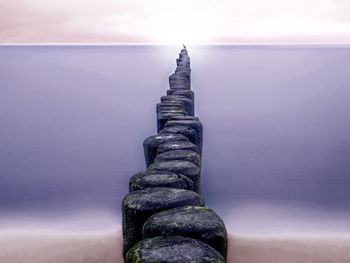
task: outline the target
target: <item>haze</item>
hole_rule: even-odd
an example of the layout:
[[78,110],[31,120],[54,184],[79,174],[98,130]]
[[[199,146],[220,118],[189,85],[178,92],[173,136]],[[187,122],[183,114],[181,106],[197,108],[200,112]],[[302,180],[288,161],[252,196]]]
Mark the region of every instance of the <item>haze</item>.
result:
[[94,44],[98,43],[131,44],[129,43],[146,44],[198,44],[265,43],[350,43],[350,2],[345,0],[296,0],[292,1],[270,0],[261,1],[257,0],[218,1],[210,0],[173,1],[161,0],[137,1],[105,0],[97,1],[85,0],[63,1],[41,0],[0,0],[0,44],[78,43]]

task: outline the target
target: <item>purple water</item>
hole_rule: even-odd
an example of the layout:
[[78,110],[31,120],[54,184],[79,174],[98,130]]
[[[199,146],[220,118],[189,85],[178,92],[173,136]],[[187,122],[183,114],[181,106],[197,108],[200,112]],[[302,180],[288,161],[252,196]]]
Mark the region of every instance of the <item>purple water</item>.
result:
[[[251,226],[253,221],[270,222],[275,217],[277,222],[285,220],[314,222],[318,218],[344,227],[330,227],[331,232],[350,229],[348,219],[350,196],[350,73],[350,47],[330,46],[196,46],[188,48],[192,67],[192,88],[195,92],[196,112],[204,126],[204,142],[202,184],[202,193],[208,206],[214,208],[230,227],[230,222],[250,222],[235,225],[234,230]],[[55,220],[64,222],[70,219],[86,220],[90,216],[107,214],[120,222],[120,203],[128,189],[128,180],[134,174],[145,169],[142,141],[156,132],[155,106],[168,87],[167,78],[175,68],[175,62],[179,49],[171,46],[1,46],[0,54],[0,227],[25,226],[29,217],[37,227]],[[103,227],[101,216],[99,220],[90,222],[87,227]],[[327,223],[314,226],[324,227]]]

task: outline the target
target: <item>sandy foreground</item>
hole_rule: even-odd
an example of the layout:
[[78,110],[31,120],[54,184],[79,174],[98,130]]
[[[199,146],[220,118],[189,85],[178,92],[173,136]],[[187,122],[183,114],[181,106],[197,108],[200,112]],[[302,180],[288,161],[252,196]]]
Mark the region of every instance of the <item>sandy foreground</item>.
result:
[[[123,263],[121,252],[122,246],[121,231],[112,233],[76,234],[20,233],[4,233],[0,234],[0,263],[83,263]],[[271,238],[235,236],[229,235],[228,262],[233,263],[290,263],[294,262],[311,263],[318,263],[329,262],[336,263],[350,263],[350,238],[320,237],[285,237]]]

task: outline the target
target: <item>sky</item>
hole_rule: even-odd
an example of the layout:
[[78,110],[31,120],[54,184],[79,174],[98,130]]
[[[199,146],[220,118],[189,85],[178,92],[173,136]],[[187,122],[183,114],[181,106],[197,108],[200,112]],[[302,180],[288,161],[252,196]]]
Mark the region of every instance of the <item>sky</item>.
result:
[[350,1],[346,0],[209,0],[150,0],[146,1],[134,0],[101,0],[97,1],[89,0],[0,0],[0,44],[84,43],[91,44],[180,44],[184,42],[189,45],[194,44],[277,43],[350,43]]

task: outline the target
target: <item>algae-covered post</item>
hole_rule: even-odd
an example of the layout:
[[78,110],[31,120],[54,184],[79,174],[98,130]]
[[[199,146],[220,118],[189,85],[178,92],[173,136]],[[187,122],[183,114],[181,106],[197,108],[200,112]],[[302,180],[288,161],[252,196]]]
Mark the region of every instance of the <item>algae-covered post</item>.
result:
[[146,166],[146,170],[131,177],[129,184],[129,193],[122,202],[123,225],[123,255],[126,263],[179,262],[206,263],[225,262],[227,243],[227,235],[224,223],[220,217],[211,209],[205,207],[204,200],[200,195],[201,183],[201,168],[203,136],[203,128],[199,118],[195,116],[194,99],[194,93],[191,89],[191,77],[190,60],[186,47],[180,51],[175,72],[169,77],[170,89],[166,91],[166,96],[161,97],[161,102],[156,105],[157,123],[158,134],[148,137],[143,143]]

